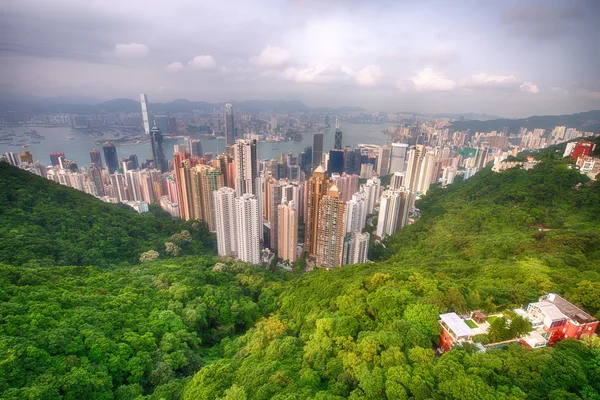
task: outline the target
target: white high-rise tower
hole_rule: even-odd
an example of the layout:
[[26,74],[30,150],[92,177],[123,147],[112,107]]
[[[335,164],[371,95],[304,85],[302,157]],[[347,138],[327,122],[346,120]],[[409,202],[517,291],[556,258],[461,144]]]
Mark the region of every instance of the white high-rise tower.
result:
[[145,94],[141,94],[140,97],[143,122],[144,131],[148,136],[150,133],[150,122],[147,103],[148,105],[147,95]]
[[259,203],[257,197],[248,193],[235,199],[236,206],[237,230],[237,257],[243,261],[252,264],[260,264],[260,240],[262,229],[259,225]]
[[224,187],[213,192],[215,217],[217,238],[218,252],[219,256],[224,256],[228,255],[237,257],[237,246],[238,230],[235,197],[235,189]]

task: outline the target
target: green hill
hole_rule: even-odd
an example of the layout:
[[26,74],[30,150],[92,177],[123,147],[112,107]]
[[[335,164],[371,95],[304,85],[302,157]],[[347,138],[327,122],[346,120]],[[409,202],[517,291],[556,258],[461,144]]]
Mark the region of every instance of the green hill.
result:
[[[600,183],[591,181],[549,151],[543,153],[544,162],[529,171],[514,169],[498,174],[486,169],[468,180],[432,190],[418,204],[422,217],[375,249],[377,262],[303,274],[282,275],[212,258],[174,258],[125,267],[0,267],[0,398],[239,399],[595,399],[600,397],[600,340],[560,342],[556,347],[532,350],[513,344],[481,354],[469,345],[438,357],[433,350],[439,338],[438,313],[450,311],[463,312],[475,309],[499,313],[525,304],[550,291],[558,293],[600,318]],[[527,324],[515,327],[518,318],[507,312],[514,324],[509,325],[500,317],[489,337],[497,342],[527,329]],[[181,226],[165,234],[157,231],[156,247]],[[46,201],[45,208],[52,208],[54,199]],[[22,216],[20,221],[35,222]]]
[[[190,232],[193,241],[180,244],[184,253],[201,254],[213,251],[216,247],[214,238],[203,225],[190,223],[168,217],[157,217],[149,213],[139,214],[128,206],[108,204],[82,192],[53,182],[4,163],[0,163],[0,248],[0,262],[16,265],[38,265],[42,266],[65,265],[95,265],[104,266],[122,263],[136,263],[141,253],[152,250],[165,254],[165,242],[169,241],[171,236],[184,230]],[[153,208],[154,214],[161,214],[160,209]]]

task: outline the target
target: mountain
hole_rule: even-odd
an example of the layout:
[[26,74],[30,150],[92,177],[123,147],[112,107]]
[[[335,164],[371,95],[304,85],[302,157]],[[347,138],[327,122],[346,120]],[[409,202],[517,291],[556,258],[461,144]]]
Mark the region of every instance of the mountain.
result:
[[469,129],[473,132],[489,132],[495,130],[500,131],[507,128],[509,133],[517,133],[521,127],[531,130],[537,128],[551,130],[556,126],[565,126],[568,128],[575,128],[579,130],[588,131],[596,133],[600,133],[600,110],[592,110],[590,111],[567,115],[552,115],[534,116],[522,119],[497,119],[485,121],[456,121],[452,123],[451,128],[458,131],[463,131]]
[[[124,263],[135,264],[142,253],[153,250],[165,255],[165,242],[171,241],[172,236],[187,229],[191,240],[180,244],[183,251],[192,254],[213,254],[214,239],[203,225],[186,223],[181,220],[167,217],[157,217],[149,213],[139,214],[128,206],[108,204],[88,194],[58,184],[7,164],[0,162],[0,217],[0,262],[16,265],[88,265],[105,266]],[[161,214],[160,209],[154,209],[155,214]]]
[[457,119],[468,120],[472,120],[487,121],[491,120],[502,119],[495,115],[486,114],[484,113],[480,114],[476,113],[466,113],[462,114],[436,114],[432,116],[439,117],[445,117]]
[[[0,399],[38,398],[195,399],[452,399],[457,400],[594,399],[600,397],[600,340],[567,340],[550,347],[533,350],[511,342],[482,352],[473,344],[461,345],[442,355],[435,352],[440,336],[439,314],[452,311],[463,315],[478,309],[490,316],[490,333],[474,335],[477,343],[500,342],[532,330],[531,324],[513,311],[549,292],[558,293],[591,314],[600,317],[600,182],[588,180],[551,148],[535,154],[540,163],[530,171],[517,168],[494,174],[489,167],[467,180],[442,188],[434,185],[417,204],[422,217],[379,245],[371,243],[370,263],[304,273],[299,268],[290,274],[250,266],[230,259],[218,259],[204,249],[200,256],[168,258],[128,265],[118,257],[97,266],[53,267],[45,255],[56,246],[64,247],[94,233],[88,244],[101,251],[89,260],[106,256],[98,242],[110,241],[122,251],[147,229],[156,234],[154,223],[141,229],[128,226],[142,223],[114,205],[90,204],[91,196],[73,197],[73,190],[55,185],[50,190],[40,179],[1,165],[0,179],[9,174],[12,179],[0,182],[2,246],[31,256],[3,260],[14,265],[0,265]],[[172,232],[167,223],[164,233],[155,239],[158,246]],[[51,230],[63,234],[65,243],[54,243]]]

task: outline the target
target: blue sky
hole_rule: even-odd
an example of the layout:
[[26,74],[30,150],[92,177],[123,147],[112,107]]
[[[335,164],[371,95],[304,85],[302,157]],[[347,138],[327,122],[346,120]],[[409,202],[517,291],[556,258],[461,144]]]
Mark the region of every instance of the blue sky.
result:
[[600,3],[592,0],[554,1],[448,1],[264,0],[260,2],[171,0],[64,0],[60,2],[22,0],[5,3],[0,30],[0,86],[39,96],[82,95],[107,99],[119,97],[137,98],[140,92],[148,93],[151,102],[181,99],[216,101],[254,99],[299,99],[311,106],[354,105],[380,111],[458,112],[485,112],[509,117],[576,112],[600,107],[600,31],[597,20],[600,15]]

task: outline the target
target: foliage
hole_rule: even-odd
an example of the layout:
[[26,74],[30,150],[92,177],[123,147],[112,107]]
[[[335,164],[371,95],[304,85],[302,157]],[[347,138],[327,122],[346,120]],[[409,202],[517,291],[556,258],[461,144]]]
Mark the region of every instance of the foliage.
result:
[[177,263],[148,261],[140,266],[102,270],[96,267],[66,267],[44,268],[0,267],[0,399],[44,398],[134,398],[142,394],[154,394],[155,398],[168,398],[182,391],[186,376],[195,372],[208,362],[203,355],[206,348],[229,336],[244,332],[262,315],[271,311],[276,289],[273,285],[279,278],[274,275],[242,265],[224,265],[218,272],[212,266],[212,258],[178,258]]
[[165,216],[153,208],[153,213],[138,214],[128,206],[108,204],[82,192],[56,183],[4,163],[0,163],[0,212],[0,262],[16,265],[37,266],[70,265],[92,265],[105,267],[124,262],[133,264],[137,262],[141,254],[150,250],[166,253],[165,242],[174,241],[182,249],[181,254],[202,254],[215,250],[215,240],[204,224],[194,224]]

